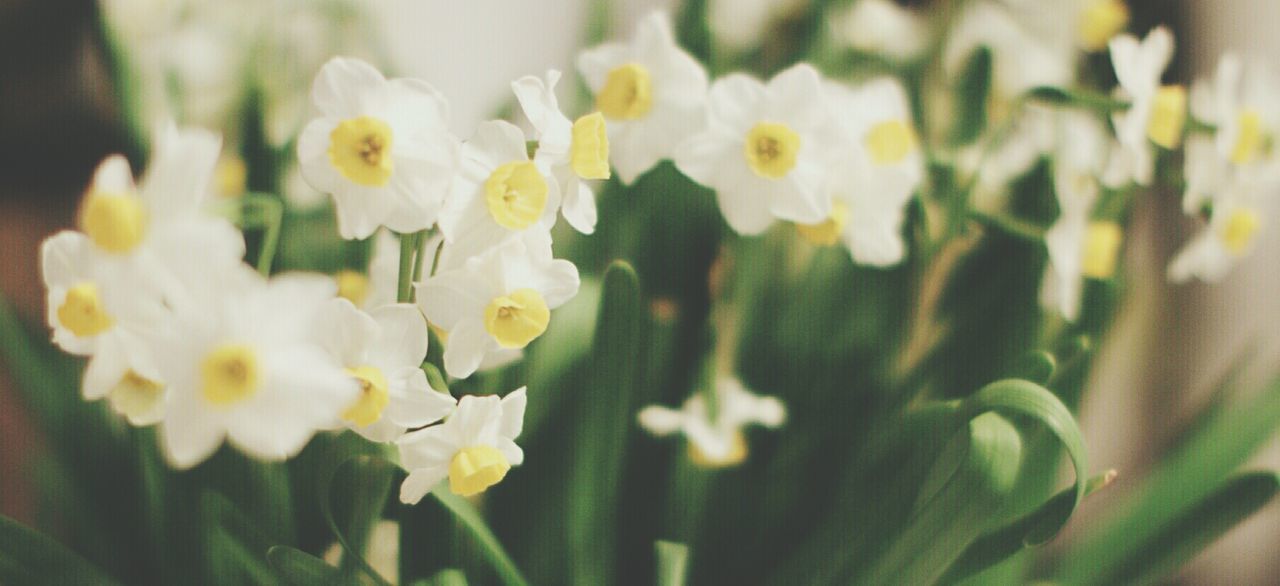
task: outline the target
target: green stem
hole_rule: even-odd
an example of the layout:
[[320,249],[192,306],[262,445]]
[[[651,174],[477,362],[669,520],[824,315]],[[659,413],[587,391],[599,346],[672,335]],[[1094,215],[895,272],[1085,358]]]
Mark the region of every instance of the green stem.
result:
[[[415,259],[412,274],[412,283],[416,283],[421,281],[425,258],[424,249],[427,231],[423,230],[416,233],[416,238],[414,246]],[[415,301],[416,293],[411,286],[409,294],[409,301]],[[438,248],[436,258],[438,259]]]
[[397,286],[397,303],[409,302],[412,297],[412,273],[414,264],[415,250],[418,234],[419,233],[404,233],[399,235],[400,241],[400,247],[399,268]]
[[430,276],[435,276],[436,273],[439,267],[439,262],[442,255],[443,248],[445,243],[444,243],[443,239],[437,247],[433,257],[433,260],[430,272]]
[[1038,244],[1044,240],[1045,234],[1043,230],[1036,226],[1024,221],[1004,216],[988,214],[977,210],[969,210],[968,214],[970,218],[989,228],[993,228],[1012,236]]

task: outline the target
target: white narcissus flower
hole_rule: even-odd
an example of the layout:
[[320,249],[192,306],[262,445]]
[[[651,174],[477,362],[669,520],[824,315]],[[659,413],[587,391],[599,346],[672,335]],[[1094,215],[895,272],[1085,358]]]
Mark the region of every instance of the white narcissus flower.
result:
[[1109,172],[1114,178],[1107,181],[1113,185],[1126,182],[1118,180],[1126,178],[1144,186],[1152,183],[1154,168],[1154,154],[1151,143],[1171,150],[1180,145],[1187,116],[1187,94],[1184,87],[1175,85],[1161,86],[1161,78],[1173,55],[1175,41],[1168,29],[1162,27],[1152,30],[1142,42],[1132,35],[1123,35],[1110,41],[1111,57],[1120,86],[1118,92],[1121,97],[1131,101],[1131,106],[1126,111],[1113,114],[1113,123],[1122,148],[1119,155],[1125,169],[1124,173]]
[[403,503],[415,504],[445,478],[449,478],[449,488],[454,493],[465,497],[479,494],[502,480],[512,466],[519,466],[524,460],[523,450],[513,441],[521,434],[527,399],[525,386],[500,399],[496,396],[465,396],[460,399],[456,410],[443,424],[408,433],[397,440],[401,464],[409,473],[401,487],[400,498]]
[[1053,177],[1060,215],[1044,236],[1050,260],[1041,289],[1041,304],[1059,310],[1065,319],[1073,321],[1079,317],[1084,278],[1110,279],[1114,274],[1123,237],[1121,226],[1112,220],[1090,220],[1101,189],[1099,178],[1108,160],[1108,133],[1102,121],[1086,112],[1072,110],[1054,112],[1051,119],[1056,143],[1053,149]]
[[991,50],[993,95],[1003,104],[1036,87],[1045,86],[1066,87],[1074,81],[1077,56],[1069,28],[1062,26],[1069,1],[1042,2],[981,0],[965,3],[948,37],[943,57],[944,67],[950,78],[958,77],[977,49],[987,47]]
[[655,436],[665,436],[678,432],[682,433],[688,441],[688,451],[691,461],[700,466],[714,468],[735,466],[745,461],[748,451],[743,428],[754,423],[771,429],[781,426],[786,420],[785,406],[776,397],[758,396],[748,391],[736,378],[720,378],[715,384],[717,405],[715,421],[711,420],[704,396],[700,393],[694,394],[677,410],[655,405],[642,409],[637,416],[640,425]]
[[1255,248],[1258,236],[1269,218],[1274,217],[1277,193],[1280,189],[1280,177],[1274,172],[1237,177],[1214,196],[1208,223],[1202,231],[1183,247],[1170,263],[1167,275],[1172,282],[1181,283],[1196,278],[1206,282],[1220,281],[1239,260],[1246,256]]
[[176,311],[171,335],[158,337],[151,346],[162,377],[168,384],[168,410],[161,424],[160,440],[169,463],[178,468],[189,468],[211,456],[224,439],[246,453],[263,460],[280,460],[298,453],[317,430],[330,427],[358,398],[360,385],[327,354],[314,333],[314,324],[336,292],[332,281],[321,275],[283,275],[268,281],[243,265],[237,270],[208,275],[190,285],[201,302]]
[[760,234],[777,219],[809,224],[824,221],[831,212],[831,197],[825,192],[826,164],[832,154],[825,138],[830,119],[819,73],[808,64],[798,64],[778,74],[766,84],[743,74],[731,74],[716,81],[708,93],[708,124],[705,130],[689,138],[676,149],[675,160],[677,167],[692,180],[715,189],[721,211],[730,227],[742,235]]
[[585,234],[593,234],[597,219],[597,212],[594,195],[586,181],[610,178],[608,137],[604,116],[597,111],[572,121],[561,112],[554,91],[560,76],[560,71],[549,70],[545,80],[532,76],[526,76],[512,83],[512,88],[526,117],[537,131],[539,144],[534,158],[550,167],[559,186],[563,200],[561,210],[565,218],[574,229]]
[[550,310],[560,306],[576,295],[580,283],[577,269],[570,261],[553,259],[549,236],[543,233],[539,236],[512,240],[479,256],[470,258],[455,268],[444,270],[416,285],[418,304],[429,321],[446,333],[444,363],[449,375],[460,378],[468,377],[484,363],[493,364],[494,357],[518,355],[521,349],[545,332],[551,317]]
[[412,79],[386,79],[372,66],[356,58],[333,58],[319,71],[312,89],[312,99],[322,116],[308,123],[298,140],[298,155],[305,179],[315,188],[334,197],[340,235],[348,239],[367,238],[381,225],[402,233],[424,230],[434,224],[446,197],[457,161],[458,141],[447,131],[449,108],[445,99],[427,83]]
[[164,412],[164,386],[144,336],[162,328],[168,313],[159,297],[131,287],[122,287],[101,278],[87,237],[76,232],[64,231],[49,238],[41,246],[42,274],[47,291],[47,317],[56,344],[69,353],[90,357],[82,382],[84,398],[92,400],[108,397],[113,407],[135,425],[146,425],[157,422]]
[[524,133],[506,121],[488,121],[480,124],[475,134],[463,147],[460,166],[452,188],[451,195],[440,215],[440,228],[448,243],[450,254],[459,259],[471,258],[527,232],[549,231],[554,224],[560,203],[559,184],[551,174],[549,160],[529,159]]
[[923,160],[904,88],[896,80],[885,78],[873,81],[855,90],[829,83],[825,90],[834,112],[837,148],[827,186],[833,200],[830,218],[818,224],[797,224],[801,237],[819,245],[845,244],[857,263],[885,266],[899,262],[906,252],[901,233],[906,207],[924,176]]
[[426,356],[429,336],[426,322],[415,305],[409,304],[384,305],[366,314],[346,299],[330,300],[322,316],[322,342],[328,352],[360,385],[360,396],[341,413],[342,420],[350,428],[371,441],[390,442],[404,434],[407,429],[422,427],[441,420],[453,410],[456,401],[449,395],[431,388],[421,366]]
[[628,184],[662,160],[670,157],[677,146],[688,136],[701,128],[708,82],[707,75],[701,64],[677,45],[666,14],[656,11],[640,22],[635,37],[628,43],[610,43],[584,51],[578,58],[578,69],[595,96],[595,107],[607,119],[611,161],[621,181]]

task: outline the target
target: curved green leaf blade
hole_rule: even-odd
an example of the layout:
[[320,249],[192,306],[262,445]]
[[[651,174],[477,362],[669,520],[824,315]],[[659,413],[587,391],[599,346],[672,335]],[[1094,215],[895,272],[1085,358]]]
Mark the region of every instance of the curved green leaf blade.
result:
[[0,515],[0,583],[13,584],[98,584],[107,586],[119,584],[99,568],[48,536],[26,527],[7,517]]
[[[432,494],[440,504],[457,518],[481,547],[483,553],[504,583],[510,586],[526,586],[528,583],[479,513],[474,507],[463,498],[452,493],[444,483],[432,490]],[[409,555],[407,551],[400,555]]]
[[280,545],[270,548],[267,553],[267,558],[273,570],[288,583],[300,586],[307,586],[317,584],[356,584],[354,580],[344,580],[341,571],[322,560],[293,547]]
[[[380,458],[363,455],[348,459],[337,467],[327,481],[323,482],[318,492],[322,516],[344,550],[343,567],[348,576],[357,568],[378,584],[388,584],[372,567],[364,557],[365,545],[374,523],[379,519],[388,494],[395,470],[394,465]],[[339,524],[333,508],[335,492],[347,506]]]
[[686,580],[689,552],[687,545],[668,541],[658,540],[655,544],[657,566],[657,586],[684,586]]

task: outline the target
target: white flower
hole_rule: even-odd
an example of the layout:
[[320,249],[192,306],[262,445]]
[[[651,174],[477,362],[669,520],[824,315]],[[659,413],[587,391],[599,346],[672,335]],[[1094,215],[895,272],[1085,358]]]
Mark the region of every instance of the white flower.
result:
[[796,225],[800,234],[815,244],[830,245],[843,241],[856,262],[884,267],[899,262],[906,252],[901,233],[906,207],[924,176],[923,160],[916,132],[912,124],[906,93],[899,82],[888,77],[871,82],[856,90],[829,83],[825,90],[835,114],[838,145],[827,187],[833,200],[831,217],[821,223]]
[[548,160],[529,160],[525,138],[520,129],[505,121],[488,121],[480,124],[475,134],[463,147],[461,162],[449,199],[440,215],[440,228],[446,239],[452,255],[460,259],[475,256],[527,232],[548,231],[554,225],[560,201],[559,184],[551,175]]
[[[1180,144],[1186,120],[1187,98],[1185,89],[1180,86],[1161,86],[1161,77],[1173,54],[1174,47],[1172,34],[1162,27],[1152,30],[1142,42],[1132,35],[1123,35],[1112,40],[1110,44],[1111,57],[1120,86],[1118,93],[1132,103],[1128,110],[1113,115],[1113,121],[1122,150],[1120,154],[1125,162],[1128,178],[1140,185],[1149,185],[1153,179],[1154,159],[1151,142],[1171,150]],[[1123,182],[1112,179],[1108,182],[1114,184]]]
[[298,140],[298,154],[305,179],[318,190],[331,194],[335,201],[339,232],[346,239],[367,238],[381,225],[399,232],[412,232],[428,228],[435,222],[448,191],[457,157],[458,145],[447,129],[449,110],[447,102],[434,88],[422,81],[410,79],[386,80],[373,66],[353,58],[333,58],[318,73],[312,89],[312,99],[322,116],[308,123]]
[[42,273],[47,292],[47,320],[53,331],[53,341],[66,352],[91,357],[81,383],[85,399],[94,400],[109,396],[114,407],[135,425],[146,425],[157,422],[163,412],[164,385],[145,339],[146,335],[164,327],[168,314],[159,296],[131,287],[122,287],[108,279],[103,279],[88,237],[78,233],[65,231],[48,238],[41,246]]
[[1280,188],[1280,177],[1273,173],[1248,176],[1238,175],[1214,196],[1207,226],[1185,246],[1172,260],[1168,270],[1168,278],[1175,283],[1183,283],[1194,277],[1206,282],[1220,281],[1238,261],[1249,254],[1255,248],[1260,230],[1264,228],[1268,219],[1274,216],[1275,198]]
[[427,352],[429,335],[426,322],[415,305],[407,304],[384,305],[366,314],[344,299],[334,299],[329,302],[322,316],[323,343],[332,358],[360,383],[360,396],[342,412],[342,418],[348,427],[372,441],[389,443],[405,433],[406,429],[422,427],[440,420],[451,412],[456,403],[450,395],[431,388],[421,367]]
[[560,306],[576,295],[579,285],[578,269],[569,261],[553,259],[549,239],[545,233],[533,233],[534,237],[512,240],[479,256],[470,258],[456,268],[444,270],[416,285],[418,304],[429,321],[447,333],[444,357],[445,368],[452,377],[467,378],[488,359],[490,365],[496,357],[514,358],[528,344],[545,332],[550,320],[550,310]]
[[943,59],[945,69],[951,78],[958,77],[976,49],[984,46],[990,49],[992,57],[993,94],[1004,100],[1012,99],[1035,87],[1046,86],[1065,87],[1075,80],[1076,55],[1069,28],[1063,26],[1068,3],[1061,0],[1046,2],[976,0],[965,5],[948,37]]
[[819,73],[808,64],[799,64],[780,73],[766,84],[743,74],[731,74],[716,81],[708,93],[708,124],[705,130],[689,138],[676,149],[675,164],[689,178],[716,190],[721,211],[730,226],[740,234],[759,234],[778,218],[806,224],[824,221],[831,212],[830,196],[823,190],[826,177],[826,162],[832,155],[823,137],[830,122]]
[[463,496],[475,495],[500,482],[512,466],[519,466],[524,460],[523,450],[514,442],[522,430],[527,399],[525,387],[520,387],[500,400],[497,396],[463,396],[459,402],[456,410],[443,424],[408,433],[398,440],[401,464],[409,473],[401,487],[400,498],[403,503],[415,504],[447,476],[451,492]]
[[610,43],[583,52],[578,58],[578,68],[595,97],[595,107],[607,118],[611,159],[621,181],[628,184],[662,160],[668,158],[684,138],[699,130],[703,122],[702,111],[708,84],[706,72],[699,63],[676,44],[666,14],[656,12],[643,19],[631,43]]
[[707,7],[707,18],[709,27],[716,41],[732,48],[741,49],[759,45],[768,40],[765,34],[772,24],[804,9],[809,0],[709,0]]
[[840,42],[860,51],[883,55],[892,59],[903,61],[913,59],[922,53],[928,43],[928,31],[922,18],[911,10],[900,6],[891,0],[861,0],[833,17],[830,32]]
[[176,311],[172,333],[155,340],[152,346],[163,379],[169,383],[169,405],[160,433],[167,460],[175,467],[188,468],[208,458],[226,438],[239,449],[259,459],[278,460],[297,454],[317,430],[328,427],[358,399],[359,385],[325,351],[314,335],[314,323],[335,292],[332,282],[321,275],[285,275],[267,281],[243,265],[237,270],[208,275],[191,287],[201,303]]
[[725,377],[716,381],[716,419],[712,421],[703,395],[699,392],[687,399],[679,411],[660,406],[648,406],[638,413],[639,424],[655,436],[665,436],[680,431],[688,441],[689,457],[697,465],[712,468],[734,466],[743,462],[747,456],[747,444],[742,429],[748,425],[757,424],[773,429],[783,424],[786,418],[785,406],[776,398],[758,396],[749,392],[737,379]]
[[1099,178],[1108,160],[1108,133],[1101,120],[1086,112],[1072,110],[1055,112],[1050,120],[1054,126],[1053,169],[1054,186],[1060,212],[1059,217],[1045,235],[1049,264],[1041,289],[1041,303],[1058,309],[1066,320],[1073,321],[1079,317],[1084,278],[1106,279],[1113,277],[1123,236],[1120,225],[1111,220],[1090,220],[1101,189]]
[[526,117],[537,131],[539,142],[535,158],[550,167],[558,184],[563,198],[562,213],[572,227],[582,233],[589,234],[594,231],[597,215],[594,194],[585,180],[609,179],[609,145],[605,120],[601,113],[596,112],[583,116],[572,122],[561,112],[554,91],[560,76],[560,71],[549,70],[545,80],[532,76],[526,76],[512,83],[512,88]]

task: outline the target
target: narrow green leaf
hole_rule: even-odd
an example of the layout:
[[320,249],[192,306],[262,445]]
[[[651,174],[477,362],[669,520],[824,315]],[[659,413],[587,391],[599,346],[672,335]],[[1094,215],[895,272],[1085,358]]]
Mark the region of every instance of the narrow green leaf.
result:
[[952,143],[960,145],[969,144],[976,140],[987,126],[987,105],[993,77],[993,62],[992,51],[983,45],[973,52],[962,70],[955,93],[956,99],[956,122],[952,132]]
[[1040,385],[1045,385],[1051,380],[1057,367],[1056,359],[1051,353],[1041,350],[1037,350],[1028,353],[1022,357],[1016,365],[1011,377],[1024,379]]
[[1016,483],[1022,451],[1021,437],[1013,425],[996,413],[985,413],[971,420],[953,439],[939,457],[921,492],[911,518],[886,552],[858,582],[870,584],[930,584],[936,582],[982,532],[1004,504]]
[[205,491],[201,499],[201,515],[205,533],[205,556],[207,575],[217,584],[274,584],[276,580],[268,565],[265,557],[269,548],[275,544],[254,519],[247,516],[222,494],[212,491]]
[[336,568],[328,564],[323,560],[290,546],[278,545],[269,549],[267,553],[267,559],[273,569],[286,583],[298,586],[308,586],[318,584],[358,584],[358,582],[344,579],[342,573]]
[[421,586],[467,586],[468,582],[465,575],[462,570],[452,568],[442,570],[431,577],[431,578],[420,581]]
[[657,586],[684,586],[686,581],[689,553],[688,547],[683,544],[660,540],[655,542],[657,569]]
[[[342,566],[349,576],[357,568],[378,584],[388,584],[364,558],[364,549],[373,526],[381,516],[395,471],[394,465],[380,458],[363,455],[351,458],[339,465],[319,490],[320,507],[323,517],[344,551]],[[335,498],[345,504],[339,514],[335,514],[334,505]]]
[[530,401],[526,411],[522,442],[529,442],[543,430],[545,421],[557,412],[567,394],[560,391],[564,378],[574,365],[587,357],[592,350],[590,333],[595,330],[601,294],[601,285],[598,279],[584,278],[577,294],[571,301],[556,310],[546,332],[530,346],[524,362],[527,376],[526,383],[535,399]]
[[98,584],[107,586],[119,584],[102,570],[49,537],[22,525],[10,518],[0,515],[0,583],[11,584]]
[[[518,568],[508,555],[503,547],[479,513],[474,507],[463,498],[453,494],[444,483],[432,490],[432,494],[440,504],[457,518],[472,536],[502,581],[509,586],[524,586],[528,584]],[[411,552],[401,552],[401,555],[411,555]]]
[[1058,106],[1083,108],[1105,113],[1121,110],[1128,108],[1129,104],[1112,98],[1108,96],[1091,92],[1054,87],[1044,86],[1032,90],[1026,95],[1030,99]]
[[569,548],[577,558],[571,569],[574,583],[587,585],[615,583],[615,538],[620,485],[628,435],[634,415],[633,394],[640,375],[641,355],[645,334],[646,314],[641,301],[638,277],[629,264],[615,261],[606,271],[597,326],[593,341],[592,371],[579,404],[589,409],[580,419],[575,431],[572,476],[567,486]]
[[1280,489],[1280,479],[1275,472],[1249,472],[1235,477],[1201,501],[1183,512],[1143,543],[1110,575],[1095,583],[1123,585],[1155,583],[1170,575],[1231,529],[1269,503]]

